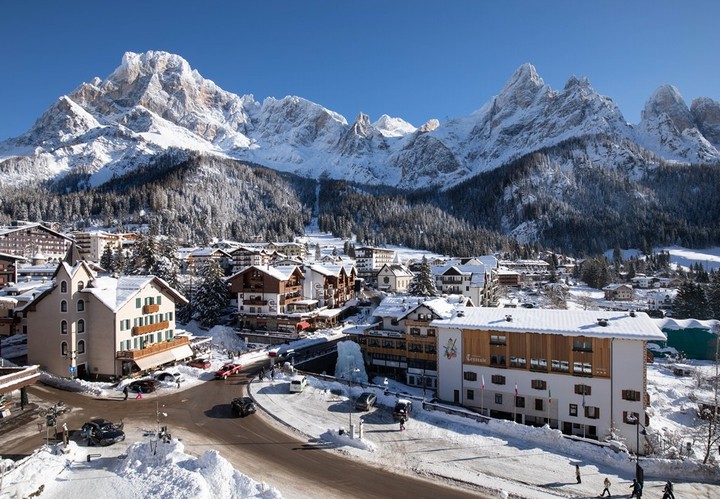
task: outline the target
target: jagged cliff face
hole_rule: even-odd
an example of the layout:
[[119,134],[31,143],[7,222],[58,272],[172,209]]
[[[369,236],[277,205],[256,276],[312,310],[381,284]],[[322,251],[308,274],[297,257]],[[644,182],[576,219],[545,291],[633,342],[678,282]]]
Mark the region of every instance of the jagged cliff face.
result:
[[[251,161],[316,179],[321,176],[409,188],[446,187],[499,167],[516,158],[570,139],[577,139],[578,154],[591,163],[628,170],[664,159],[688,163],[720,161],[720,104],[710,99],[696,99],[689,110],[674,86],[661,86],[646,104],[640,125],[629,126],[611,99],[598,94],[586,79],[571,78],[560,92],[550,89],[529,63],[520,67],[496,96],[475,113],[443,123],[432,120],[418,128],[400,119],[384,115],[374,123],[362,112],[351,125],[342,115],[299,97],[267,98],[260,104],[251,96],[239,96],[225,91],[193,70],[183,58],[163,52],[149,52],[142,54],[126,53],[120,66],[104,80],[97,78],[56,101],[26,134],[0,144],[0,185],[18,185],[80,172],[89,176],[89,185],[97,185],[146,164],[154,156],[172,148]],[[599,137],[614,147],[597,147]]]

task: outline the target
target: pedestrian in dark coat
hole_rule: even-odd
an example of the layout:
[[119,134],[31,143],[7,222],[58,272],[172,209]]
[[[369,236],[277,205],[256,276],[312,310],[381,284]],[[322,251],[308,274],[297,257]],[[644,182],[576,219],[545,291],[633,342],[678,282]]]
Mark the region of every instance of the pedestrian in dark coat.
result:
[[673,484],[669,479],[664,486],[663,495],[663,499],[675,499],[674,493],[673,490]]
[[275,368],[273,367],[270,372],[271,381],[272,380],[274,380],[275,374]]
[[641,499],[642,495],[642,484],[635,479],[633,479],[633,481],[630,487],[632,489],[631,498],[636,497],[634,498]]
[[259,380],[262,381],[264,380],[265,373],[264,368],[264,367],[260,369],[259,376]]
[[400,431],[404,431],[405,430],[405,426],[404,425],[406,421],[406,419],[405,417],[401,417],[399,421]]
[[128,398],[129,393],[129,389],[127,385],[123,388],[124,400],[127,400]]
[[577,483],[580,484],[581,482],[581,475],[579,465],[577,465],[575,466],[576,470],[576,475]]

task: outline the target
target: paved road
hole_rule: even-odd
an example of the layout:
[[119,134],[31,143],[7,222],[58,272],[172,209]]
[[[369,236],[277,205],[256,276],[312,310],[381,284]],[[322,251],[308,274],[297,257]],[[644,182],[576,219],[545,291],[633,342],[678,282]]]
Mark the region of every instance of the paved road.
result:
[[[198,455],[214,448],[236,468],[256,480],[265,482],[279,489],[285,497],[302,498],[436,497],[451,498],[490,497],[475,489],[459,489],[439,480],[433,481],[411,476],[391,473],[361,461],[345,458],[338,452],[325,449],[325,443],[311,441],[274,421],[269,415],[261,412],[245,418],[234,418],[230,416],[229,400],[246,393],[247,378],[233,377],[226,381],[210,381],[186,390],[160,397],[151,394],[142,400],[99,399],[42,386],[30,388],[30,394],[51,404],[60,401],[73,408],[65,420],[71,429],[78,429],[88,418],[101,417],[113,420],[124,419],[126,433],[156,428],[158,410],[167,414],[162,420],[174,437],[181,438],[188,453]],[[45,441],[45,432],[39,432],[34,421],[23,430],[0,436],[0,455],[6,457],[27,455]]]

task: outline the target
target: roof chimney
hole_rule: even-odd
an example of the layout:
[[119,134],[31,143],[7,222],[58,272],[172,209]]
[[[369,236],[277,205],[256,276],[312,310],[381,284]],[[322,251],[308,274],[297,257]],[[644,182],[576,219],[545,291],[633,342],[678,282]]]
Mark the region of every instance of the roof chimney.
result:
[[604,327],[608,325],[608,319],[604,318],[599,318],[597,319],[598,325],[599,325]]
[[509,314],[505,316],[505,320],[508,322],[511,322],[512,320],[512,315]]
[[635,317],[636,315],[636,313],[634,309],[631,309],[629,312],[630,317]]

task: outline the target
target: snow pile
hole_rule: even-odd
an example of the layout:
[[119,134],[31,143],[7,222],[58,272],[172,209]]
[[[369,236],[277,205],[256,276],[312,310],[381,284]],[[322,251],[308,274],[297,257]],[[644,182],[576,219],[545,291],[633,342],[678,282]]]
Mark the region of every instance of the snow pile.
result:
[[42,446],[33,455],[16,463],[5,459],[2,464],[8,469],[3,479],[3,493],[0,497],[27,497],[33,495],[55,497],[86,496],[136,498],[181,498],[204,499],[261,497],[266,498],[282,498],[281,494],[275,489],[253,480],[235,469],[215,451],[208,451],[197,459],[185,453],[183,444],[177,441],[165,443],[155,441],[133,444],[127,450],[127,455],[119,456],[115,459],[104,457],[87,460],[86,450],[71,441],[64,449],[60,446]]
[[218,325],[209,330],[209,334],[212,338],[212,344],[215,346],[230,352],[241,352],[247,349],[244,341],[240,339],[240,338],[232,327]]

